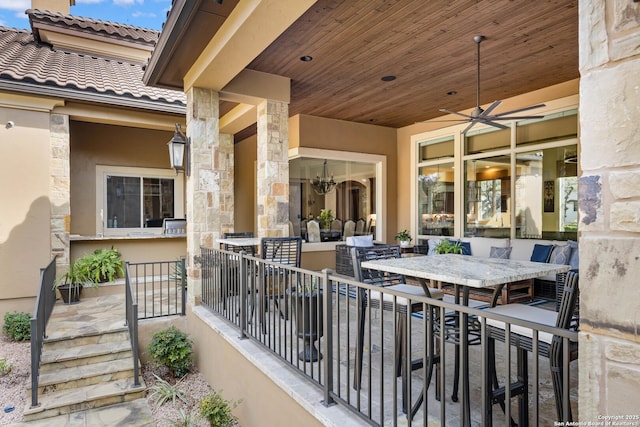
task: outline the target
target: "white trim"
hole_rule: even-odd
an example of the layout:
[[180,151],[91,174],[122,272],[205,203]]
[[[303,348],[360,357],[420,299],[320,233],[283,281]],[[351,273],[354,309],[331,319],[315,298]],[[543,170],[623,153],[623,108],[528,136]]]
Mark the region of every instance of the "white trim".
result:
[[174,216],[177,218],[184,218],[184,174],[178,174],[172,169],[112,166],[104,165],[96,165],[96,235],[108,236],[139,235],[143,232],[149,235],[161,235],[163,230],[161,228],[126,228],[108,229],[106,226],[106,219],[102,213],[106,212],[105,206],[106,206],[105,180],[107,175],[112,175],[161,178],[174,178]]

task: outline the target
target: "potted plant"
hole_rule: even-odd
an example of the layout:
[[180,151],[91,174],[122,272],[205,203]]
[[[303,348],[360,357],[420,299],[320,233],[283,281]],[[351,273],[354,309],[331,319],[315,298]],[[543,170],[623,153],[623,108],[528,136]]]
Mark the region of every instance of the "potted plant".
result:
[[92,253],[85,256],[88,270],[93,282],[98,283],[111,282],[124,275],[123,261],[120,252],[113,247],[109,249],[97,249]]
[[298,354],[299,360],[310,362],[314,362],[322,359],[322,355],[316,348],[314,343],[319,337],[323,336],[323,320],[322,297],[322,291],[318,288],[315,277],[304,277],[304,282],[297,285],[291,293],[292,300],[295,307],[294,314],[296,318],[296,326],[297,336],[303,340],[305,349]]
[[319,216],[318,215],[318,219],[320,223],[321,229],[330,229],[331,223],[335,218],[333,214],[331,209],[322,209]]
[[93,279],[89,265],[87,256],[78,259],[70,265],[68,271],[58,278],[54,284],[54,288],[59,291],[64,303],[71,304],[79,302],[83,287],[85,286],[96,287],[97,283]]
[[435,248],[436,253],[441,254],[462,254],[462,250],[463,250],[461,242],[457,241],[453,242],[448,239],[443,239]]
[[403,229],[395,235],[395,240],[397,240],[400,242],[400,246],[403,247],[408,247],[410,242],[412,241],[412,238],[409,231],[407,229]]

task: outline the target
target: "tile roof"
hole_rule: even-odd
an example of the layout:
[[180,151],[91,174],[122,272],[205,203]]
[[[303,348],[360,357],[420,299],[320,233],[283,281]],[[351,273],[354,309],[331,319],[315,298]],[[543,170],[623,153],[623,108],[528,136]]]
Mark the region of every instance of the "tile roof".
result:
[[[186,107],[186,100],[183,92],[145,86],[142,80],[144,70],[141,65],[113,59],[97,57],[74,52],[68,52],[46,45],[37,43],[30,31],[0,27],[0,82],[19,82],[28,86],[31,93],[41,87],[64,89],[64,98],[73,98],[74,93],[86,95],[86,93],[93,94],[94,98],[98,98],[102,95],[110,95],[122,99],[131,99],[145,101],[150,101],[162,111],[163,107]],[[119,31],[125,31],[130,35],[136,34],[135,27],[114,24],[113,28],[119,27]],[[97,25],[97,21],[80,19],[88,25]],[[102,25],[105,29],[113,25],[103,21]],[[22,89],[18,88],[25,85],[15,85],[17,91]],[[102,102],[114,103],[113,100]]]
[[153,46],[157,42],[160,32],[155,30],[132,26],[124,24],[106,21],[102,21],[73,15],[64,14],[57,12],[46,11],[35,9],[30,9],[25,12],[29,17],[32,27],[34,22],[46,22],[64,27],[77,29],[82,31],[98,33],[102,35],[142,42]]

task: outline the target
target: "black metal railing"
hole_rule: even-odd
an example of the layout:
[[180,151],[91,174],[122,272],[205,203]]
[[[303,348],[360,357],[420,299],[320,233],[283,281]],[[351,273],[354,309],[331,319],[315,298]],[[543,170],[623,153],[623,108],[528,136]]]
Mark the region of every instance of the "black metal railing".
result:
[[186,309],[186,293],[187,287],[185,258],[177,260],[153,262],[126,263],[132,289],[138,303],[138,319],[144,319],[162,317],[174,315],[185,315]]
[[139,371],[138,325],[138,301],[134,291],[130,273],[130,267],[129,263],[126,263],[125,274],[125,324],[128,328],[131,345],[133,362],[134,386],[140,386]]
[[[548,360],[532,356],[541,347],[540,334],[552,334],[565,345],[560,363],[565,372],[559,393],[570,398],[562,399],[562,417],[577,410],[577,366],[570,367],[569,343],[577,343],[578,332],[543,325],[464,306],[451,302],[406,294],[362,283],[327,270],[319,272],[281,265],[245,254],[201,247],[202,275],[202,302],[218,315],[239,328],[241,336],[255,340],[322,390],[324,404],[339,403],[372,425],[395,425],[402,418],[426,424],[435,421],[443,425],[486,425],[488,415],[496,424],[510,425],[512,416],[520,411],[522,399],[510,399],[518,394],[529,397],[521,416],[542,424],[558,420]],[[509,338],[505,343],[495,342],[495,380],[489,376],[487,318],[503,322],[507,331],[520,327],[531,330],[533,345],[527,357],[533,360],[526,379],[527,386],[516,389],[506,386],[502,398],[496,398],[495,387],[521,374]],[[450,316],[472,319],[480,339],[480,345],[466,346],[467,322],[461,321],[454,340],[444,332],[451,329]],[[451,397],[456,359],[461,372],[461,395]],[[407,307],[421,304],[421,310],[408,316]],[[466,406],[461,404],[467,385],[469,390]],[[497,407],[487,412],[496,403],[504,404],[502,411]]]
[[39,371],[44,339],[47,337],[46,328],[56,300],[56,294],[54,286],[56,275],[56,258],[54,257],[46,268],[40,268],[40,281],[33,315],[30,320],[31,364],[31,406],[34,407],[38,406],[38,385]]

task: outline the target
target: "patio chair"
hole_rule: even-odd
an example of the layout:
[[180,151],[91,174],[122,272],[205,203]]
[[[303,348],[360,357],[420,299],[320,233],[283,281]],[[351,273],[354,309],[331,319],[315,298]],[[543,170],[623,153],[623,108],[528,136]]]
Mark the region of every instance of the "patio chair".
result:
[[343,239],[346,240],[347,237],[350,237],[355,235],[355,229],[356,223],[352,220],[347,220],[344,225]]
[[[523,304],[508,304],[495,307],[485,310],[489,313],[495,313],[563,329],[573,329],[574,315],[579,291],[578,286],[579,270],[570,270],[566,276],[560,310],[557,312]],[[538,335],[538,355],[549,359],[556,404],[557,416],[558,421],[567,423],[572,421],[571,408],[569,402],[563,402],[562,387],[564,376],[568,374],[569,363],[578,358],[578,342],[569,342],[569,361],[563,364],[563,338],[540,331]],[[531,329],[511,324],[510,344],[517,348],[517,382],[511,384],[511,397],[519,397],[519,422],[520,426],[528,424],[528,378],[527,353],[533,351],[533,333]],[[505,409],[505,387],[499,387],[495,363],[495,340],[505,342],[506,328],[503,322],[487,318],[486,322],[488,342],[488,379],[492,382],[487,401],[486,413],[487,419],[491,421],[493,404],[498,403]],[[563,416],[563,407],[566,403],[569,409],[567,418]]]
[[[222,269],[223,273],[227,274],[230,280],[223,280],[222,283],[221,296],[223,304],[223,309],[227,310],[227,301],[229,297],[236,296],[239,290],[240,276],[239,277],[240,267],[240,259],[226,258],[225,259],[226,268]],[[255,256],[255,246],[239,246],[223,244],[221,249],[238,253],[244,251],[250,255]],[[254,233],[250,231],[246,232],[229,232],[223,233],[223,238],[250,238],[254,237]],[[223,285],[227,282],[227,286]]]
[[[411,362],[411,369],[407,365],[404,354],[407,339],[406,316],[423,310],[423,302],[410,302],[409,298],[397,297],[389,294],[376,291],[367,292],[360,287],[359,291],[358,324],[358,333],[356,345],[356,366],[354,376],[354,389],[360,390],[362,373],[366,307],[369,302],[372,308],[380,308],[384,310],[393,311],[395,302],[395,309],[398,316],[397,328],[395,372],[397,376],[402,376],[402,395],[403,409],[405,413],[410,409],[406,400],[406,386],[410,370],[419,369],[423,365]],[[411,295],[441,299],[444,294],[439,290],[419,286],[407,285],[403,275],[387,273],[379,270],[362,268],[361,262],[379,259],[400,258],[401,254],[400,247],[396,245],[385,245],[370,247],[355,247],[351,249],[354,274],[356,280],[365,283],[379,286]],[[432,341],[428,344],[431,350],[427,364],[427,373],[425,381],[428,385],[430,381],[434,364],[439,363],[439,356],[433,351],[436,347]],[[371,301],[366,301],[368,295]],[[434,334],[428,334],[432,339]]]
[[312,220],[307,223],[307,241],[310,242],[321,242],[321,238],[320,227],[318,222],[314,220]]
[[[280,312],[281,317],[288,320],[288,305],[286,299],[286,292],[290,285],[291,279],[294,274],[289,269],[281,268],[277,265],[271,264],[264,264],[260,269],[259,296],[264,299],[261,311],[261,320],[263,332],[266,332],[265,313],[269,300],[273,300]],[[266,237],[261,239],[261,255],[262,259],[271,263],[282,264],[283,267],[300,267],[302,238],[298,236],[293,237]],[[280,307],[279,302],[280,299],[284,299],[284,314]]]

